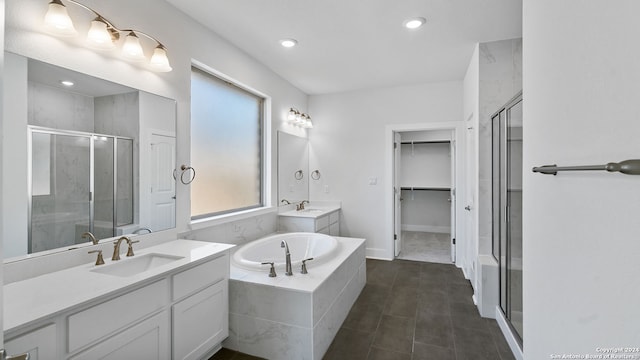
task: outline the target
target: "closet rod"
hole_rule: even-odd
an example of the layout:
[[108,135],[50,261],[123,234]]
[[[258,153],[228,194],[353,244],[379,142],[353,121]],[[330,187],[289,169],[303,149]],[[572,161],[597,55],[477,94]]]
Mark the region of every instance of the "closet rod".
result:
[[401,187],[401,190],[409,190],[414,191],[412,190],[425,191],[448,191],[452,190],[450,188],[436,187]]
[[427,144],[448,144],[452,141],[448,140],[439,140],[437,141],[417,141],[401,142],[402,145],[408,145]]
[[618,172],[629,175],[640,175],[640,159],[631,159],[616,163],[611,162],[604,165],[571,166],[561,167],[554,165],[546,165],[538,167],[534,167],[531,171],[544,174],[556,175],[560,171],[588,171],[592,170],[599,171]]

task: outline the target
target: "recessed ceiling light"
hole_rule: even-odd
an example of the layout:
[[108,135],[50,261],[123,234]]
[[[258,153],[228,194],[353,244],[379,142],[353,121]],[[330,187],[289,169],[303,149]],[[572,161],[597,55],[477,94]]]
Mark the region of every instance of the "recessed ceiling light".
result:
[[294,39],[282,39],[284,40],[280,40],[280,44],[284,47],[286,48],[290,48],[296,46],[298,42]]
[[416,29],[422,26],[426,21],[426,19],[422,17],[416,17],[418,18],[413,18],[409,19],[404,22],[404,26],[409,29]]
[[61,84],[67,87],[70,87],[74,85],[74,82],[73,82],[69,80],[61,80],[60,83]]

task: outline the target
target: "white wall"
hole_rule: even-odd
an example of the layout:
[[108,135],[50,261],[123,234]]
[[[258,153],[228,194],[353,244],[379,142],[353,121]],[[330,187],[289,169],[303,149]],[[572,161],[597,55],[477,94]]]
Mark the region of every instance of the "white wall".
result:
[[[95,9],[119,26],[136,28],[155,36],[166,45],[173,70],[169,73],[154,73],[122,60],[115,54],[98,52],[84,47],[81,35],[75,40],[62,39],[48,35],[43,30],[42,20],[47,9],[46,3],[36,0],[8,0],[6,4],[7,17],[6,40],[6,50],[156,94],[177,100],[178,164],[189,164],[190,132],[189,118],[190,106],[190,60],[195,59],[238,81],[270,96],[272,100],[270,117],[273,137],[278,129],[304,136],[303,131],[284,123],[286,113],[291,105],[306,112],[308,96],[271,71],[259,62],[180,12],[164,1],[155,2],[149,7],[149,2],[118,0],[111,1],[87,0],[82,2]],[[177,231],[187,230],[190,219],[189,208],[189,186],[179,186],[177,190],[178,204]],[[83,18],[86,22],[76,21],[76,28],[80,34],[85,32],[91,19],[84,10],[70,4],[67,8],[74,19]],[[276,194],[275,166],[272,170],[271,193]],[[276,141],[272,141],[271,152],[275,154]]]
[[640,177],[601,172],[563,173],[553,176],[531,173],[530,168],[544,164],[576,165],[604,163],[639,157],[640,111],[637,104],[640,94],[640,28],[638,24],[640,1],[620,0],[612,2],[572,0],[524,0],[523,34],[524,42],[524,180],[524,342],[525,360],[549,359],[551,354],[597,354],[597,347],[638,347],[640,336],[638,300],[640,296],[640,220]]
[[[166,45],[173,70],[169,73],[153,73],[121,59],[117,54],[99,52],[86,48],[83,44],[83,35],[74,40],[53,37],[43,31],[42,21],[48,5],[38,0],[7,0],[6,8],[5,50],[26,56],[173,99],[177,100],[177,164],[189,164],[190,152],[190,70],[192,58],[226,75],[271,97],[270,125],[273,138],[278,129],[303,136],[306,132],[285,123],[286,115],[291,105],[307,113],[307,96],[256,60],[163,1],[154,1],[151,7],[149,1],[112,0],[107,2],[98,0],[84,0],[83,4],[94,8],[119,26],[136,28],[155,36]],[[190,195],[188,186],[178,185],[177,190],[177,224],[174,230],[154,233],[143,238],[170,239],[182,232],[190,230]],[[67,8],[74,19],[82,18],[85,22],[75,21],[76,28],[80,34],[86,33],[91,16],[76,6],[68,4]],[[270,170],[270,188],[266,190],[276,199],[276,170],[274,161]],[[91,261],[91,256],[84,254],[77,257],[79,263]],[[275,228],[275,224],[264,222],[258,228]],[[274,139],[269,150],[275,156],[277,143]],[[244,222],[238,222],[234,228],[241,234]],[[3,171],[4,181],[9,177],[6,162]],[[24,205],[17,202],[6,202],[7,207]],[[9,138],[16,134],[3,132],[3,136]],[[3,141],[3,154],[9,149]],[[9,223],[4,218],[3,229]],[[26,177],[21,180],[26,184]]]
[[[310,182],[310,198],[314,200],[331,200],[342,201],[341,235],[367,238],[367,256],[387,258],[391,251],[393,240],[385,237],[385,225],[392,220],[385,218],[385,188],[393,185],[385,182],[385,126],[391,124],[412,124],[417,123],[459,121],[462,117],[462,82],[445,82],[401,87],[367,90],[325,95],[309,96],[309,110],[314,120],[314,127],[310,133],[310,171],[317,169],[323,174],[320,180]],[[371,180],[375,180],[376,185],[369,185]]]

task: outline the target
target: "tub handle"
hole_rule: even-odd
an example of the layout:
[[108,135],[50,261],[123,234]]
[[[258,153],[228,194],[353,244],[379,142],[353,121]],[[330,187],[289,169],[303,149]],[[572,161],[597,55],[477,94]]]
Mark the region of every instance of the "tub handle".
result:
[[302,264],[301,273],[304,274],[308,274],[307,268],[306,265],[306,261],[314,260],[313,259],[313,258],[310,258],[302,260]]
[[274,262],[262,262],[261,264],[263,265],[270,264],[270,271],[268,276],[271,277],[276,277],[277,275],[275,271]]

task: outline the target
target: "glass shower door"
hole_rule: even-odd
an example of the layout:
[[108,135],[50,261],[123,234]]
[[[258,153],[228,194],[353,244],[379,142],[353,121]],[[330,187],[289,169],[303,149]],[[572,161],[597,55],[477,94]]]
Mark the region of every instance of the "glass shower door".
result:
[[522,175],[523,169],[522,158],[522,99],[520,95],[495,114],[492,118],[493,184],[493,254],[499,263],[500,292],[499,301],[500,307],[510,324],[513,331],[521,341],[523,337],[522,310]]
[[72,245],[86,240],[80,238],[83,229],[89,229],[91,216],[91,191],[91,140],[89,136],[73,135],[48,132],[39,132],[34,129],[31,133],[31,197],[30,210],[31,224],[29,231],[29,253],[37,252]]

